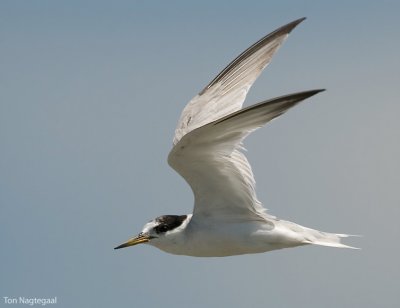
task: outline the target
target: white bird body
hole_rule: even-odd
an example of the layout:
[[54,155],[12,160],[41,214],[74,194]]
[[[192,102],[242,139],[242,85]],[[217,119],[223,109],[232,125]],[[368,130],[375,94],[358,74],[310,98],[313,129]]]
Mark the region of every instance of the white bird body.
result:
[[200,257],[219,257],[246,254],[260,253],[275,250],[311,244],[315,244],[336,247],[350,247],[340,243],[339,238],[348,236],[327,233],[307,228],[288,221],[273,219],[275,220],[233,221],[229,222],[225,221],[221,222],[209,220],[201,221],[192,220],[192,215],[188,215],[186,221],[182,224],[182,228],[178,228],[167,233],[165,237],[153,239],[147,243],[169,253],[179,255],[184,255]]
[[142,243],[146,243],[172,254],[206,257],[216,257],[264,252],[279,249],[311,244],[338,247],[349,247],[341,243],[339,239],[348,235],[320,232],[288,221],[280,220],[268,213],[256,196],[254,177],[250,165],[242,151],[242,142],[249,134],[285,112],[303,100],[324,90],[312,90],[283,96],[241,109],[248,90],[262,71],[269,63],[273,55],[288,35],[304,18],[283,26],[260,40],[247,49],[226,67],[209,85],[190,101],[183,111],[176,129],[172,149],[168,157],[168,162],[189,184],[196,198],[192,215],[169,215],[161,216],[146,224],[139,235],[116,248],[122,248]]
[[292,232],[281,224],[273,225],[267,222],[261,221],[236,221],[222,223],[209,221],[202,222],[190,221],[191,217],[188,215],[188,224],[186,228],[170,232],[166,237],[167,241],[164,239],[159,241],[156,239],[148,243],[164,251],[172,254],[202,257],[216,257],[265,252],[278,249],[303,245],[301,238],[298,233]]

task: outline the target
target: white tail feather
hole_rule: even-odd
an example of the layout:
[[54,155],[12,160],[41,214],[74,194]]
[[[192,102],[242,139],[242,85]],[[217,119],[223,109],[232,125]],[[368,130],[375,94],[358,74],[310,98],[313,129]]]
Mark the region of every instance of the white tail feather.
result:
[[332,247],[342,248],[359,249],[359,248],[346,245],[341,242],[341,238],[345,238],[354,236],[358,236],[356,235],[340,234],[329,233],[316,230],[304,227],[303,226],[305,233],[305,241],[310,244],[325,246]]

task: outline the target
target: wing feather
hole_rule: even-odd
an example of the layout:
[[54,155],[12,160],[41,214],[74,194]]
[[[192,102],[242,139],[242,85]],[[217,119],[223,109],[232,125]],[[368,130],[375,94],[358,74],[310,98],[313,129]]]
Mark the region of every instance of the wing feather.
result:
[[250,133],[283,113],[303,100],[324,90],[312,90],[283,96],[254,105],[231,114],[193,130],[187,134],[174,146],[169,155],[168,162],[188,183],[192,189],[195,197],[195,205],[193,213],[193,219],[200,216],[204,219],[206,217],[216,219],[230,217],[236,219],[267,219],[266,210],[257,199],[255,189],[255,182],[251,167],[242,151],[242,140]]
[[196,96],[191,100],[183,110],[175,132],[174,141],[174,145],[186,134],[194,129],[218,119],[240,109],[250,88],[262,71],[270,62],[274,54],[282,44],[292,30],[306,18],[301,18],[281,27],[264,37],[244,51],[223,70]]

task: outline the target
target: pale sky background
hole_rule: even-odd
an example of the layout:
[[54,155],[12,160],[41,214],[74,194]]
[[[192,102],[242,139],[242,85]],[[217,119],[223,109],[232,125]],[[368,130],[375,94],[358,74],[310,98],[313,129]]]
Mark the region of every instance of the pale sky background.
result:
[[[400,39],[400,1],[0,1],[0,306],[5,306],[3,297],[58,297],[58,307],[395,307],[399,307],[400,167]],[[252,89],[246,104],[298,91],[319,88],[327,89],[251,136],[246,144],[256,178],[259,198],[271,212],[281,218],[326,231],[364,235],[346,242],[363,250],[345,250],[322,247],[304,247],[254,255],[205,259],[170,255],[145,245],[114,251],[114,247],[139,232],[146,221],[163,214],[191,213],[193,199],[189,187],[166,163],[176,122],[184,105],[237,55],[261,37],[278,27],[303,16],[309,18],[296,28]]]

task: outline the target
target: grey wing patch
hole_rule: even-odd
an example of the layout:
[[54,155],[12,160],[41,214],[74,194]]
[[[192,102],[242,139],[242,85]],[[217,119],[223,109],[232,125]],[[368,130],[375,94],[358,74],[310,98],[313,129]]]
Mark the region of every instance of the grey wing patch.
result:
[[201,95],[214,85],[223,79],[228,75],[232,73],[236,68],[250,56],[255,53],[276,38],[285,34],[289,34],[296,26],[307,18],[303,17],[288,24],[279,28],[271,33],[267,35],[252,45],[247,49],[243,52],[236,58],[223,70],[198,94]]

